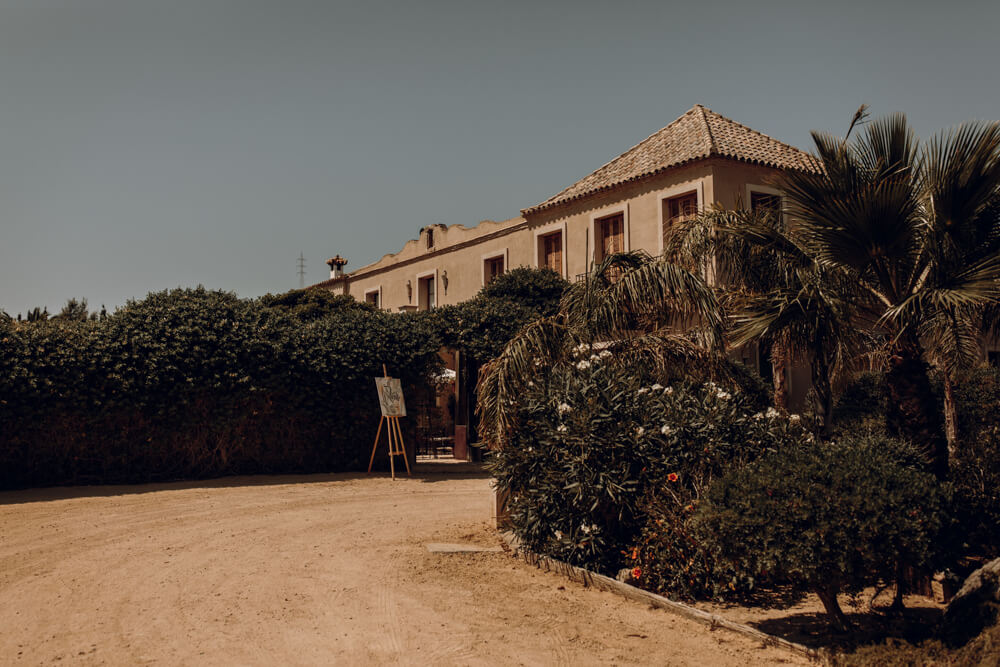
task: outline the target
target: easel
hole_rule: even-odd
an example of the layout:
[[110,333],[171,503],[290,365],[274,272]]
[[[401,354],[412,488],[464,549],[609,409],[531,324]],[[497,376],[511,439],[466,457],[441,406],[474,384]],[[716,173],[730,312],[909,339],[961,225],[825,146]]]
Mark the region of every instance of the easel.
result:
[[[395,474],[394,457],[398,455],[403,455],[408,477],[411,473],[409,463],[407,458],[398,416],[388,416],[382,415],[376,436],[368,469],[368,473],[371,473],[377,447],[381,433],[383,422],[386,423],[386,427],[389,446],[389,456],[392,479],[395,480]],[[388,378],[387,368],[383,363],[383,369],[384,377]]]

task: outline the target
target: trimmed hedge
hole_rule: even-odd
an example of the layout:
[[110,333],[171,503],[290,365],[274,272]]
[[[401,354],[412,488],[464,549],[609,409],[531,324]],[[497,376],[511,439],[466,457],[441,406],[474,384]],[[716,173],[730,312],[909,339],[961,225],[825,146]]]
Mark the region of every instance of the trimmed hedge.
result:
[[70,484],[129,483],[238,474],[334,471],[364,469],[380,414],[372,377],[381,375],[383,362],[407,386],[420,386],[439,363],[437,331],[426,318],[377,312],[367,308],[333,307],[318,315],[316,299],[310,299],[305,313],[280,299],[240,300],[232,294],[200,288],[163,291],[126,305],[104,321],[55,321],[26,324],[0,319],[0,488]]

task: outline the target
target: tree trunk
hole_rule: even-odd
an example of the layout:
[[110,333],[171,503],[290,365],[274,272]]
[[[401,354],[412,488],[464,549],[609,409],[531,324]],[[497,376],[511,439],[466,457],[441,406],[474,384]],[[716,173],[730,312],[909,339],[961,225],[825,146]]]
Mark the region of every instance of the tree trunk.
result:
[[782,344],[775,342],[771,344],[770,355],[771,360],[774,395],[774,405],[776,409],[788,411],[789,400],[786,373],[788,361],[788,357],[787,352]]
[[944,401],[944,407],[945,429],[949,460],[953,460],[956,455],[957,431],[957,408],[954,393],[955,385],[950,373],[943,371]]
[[811,369],[811,378],[816,397],[816,413],[822,417],[822,425],[819,436],[825,440],[830,437],[832,431],[833,397],[832,385],[830,375],[830,365],[822,350],[816,350],[812,360]]
[[832,587],[817,586],[816,589],[817,594],[823,604],[831,625],[836,632],[845,633],[849,631],[850,625],[848,620],[839,605],[836,588]]
[[890,357],[890,369],[887,375],[888,403],[886,417],[886,425],[889,435],[905,439],[926,451],[934,474],[940,479],[946,479],[948,470],[948,449],[943,427],[941,411],[935,399],[929,378],[927,364],[923,361],[920,346],[914,337],[903,334],[897,341]]

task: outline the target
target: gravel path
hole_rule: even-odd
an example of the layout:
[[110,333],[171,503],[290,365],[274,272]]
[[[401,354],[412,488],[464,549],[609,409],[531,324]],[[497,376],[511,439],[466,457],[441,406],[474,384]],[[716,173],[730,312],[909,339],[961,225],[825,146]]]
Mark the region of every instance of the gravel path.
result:
[[430,542],[499,544],[488,525],[491,499],[487,478],[419,473],[412,479],[390,481],[387,477],[356,475],[233,478],[196,483],[0,492],[0,664],[259,664],[473,664],[582,665],[628,664],[725,665],[804,663],[801,658],[594,590],[534,569],[504,553],[431,554],[424,545]]

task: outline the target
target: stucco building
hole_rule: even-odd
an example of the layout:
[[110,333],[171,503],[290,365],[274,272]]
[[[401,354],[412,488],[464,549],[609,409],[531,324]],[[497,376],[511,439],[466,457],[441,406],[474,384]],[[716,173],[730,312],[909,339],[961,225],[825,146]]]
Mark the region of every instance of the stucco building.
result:
[[781,170],[812,170],[817,164],[809,154],[733,121],[698,104],[684,115],[579,181],[541,203],[522,210],[520,216],[502,221],[484,221],[474,226],[433,224],[421,230],[419,238],[406,242],[402,249],[348,273],[342,273],[343,258],[331,259],[331,278],[318,285],[394,311],[425,309],[470,299],[493,277],[515,266],[550,267],[571,280],[586,272],[591,262],[610,252],[641,249],[654,256],[662,253],[665,230],[675,221],[714,203],[730,208],[738,205],[777,205],[780,194],[771,184]]
[[[662,254],[665,233],[673,223],[710,205],[780,206],[781,193],[772,185],[782,170],[815,170],[818,163],[807,153],[740,124],[697,104],[682,116],[595,171],[545,201],[522,210],[520,216],[502,221],[484,221],[474,226],[434,224],[422,229],[419,238],[406,242],[402,249],[346,274],[342,270],[347,261],[338,256],[330,260],[332,278],[317,285],[391,311],[421,310],[468,300],[494,277],[516,266],[550,267],[571,281],[585,273],[593,262],[612,252],[642,249],[652,255]],[[789,389],[795,403],[801,403],[809,384],[806,369],[789,370]],[[752,349],[743,351],[744,361],[757,367],[765,377],[770,373],[767,360]],[[464,433],[456,427],[456,451]],[[452,369],[460,366],[459,360],[453,360]]]

